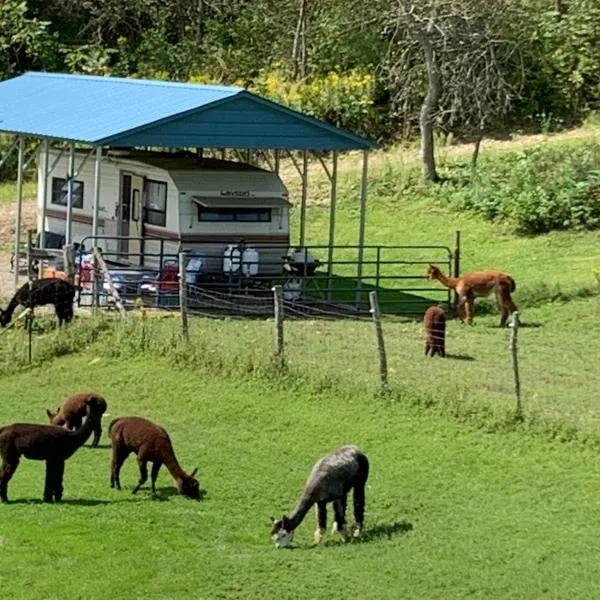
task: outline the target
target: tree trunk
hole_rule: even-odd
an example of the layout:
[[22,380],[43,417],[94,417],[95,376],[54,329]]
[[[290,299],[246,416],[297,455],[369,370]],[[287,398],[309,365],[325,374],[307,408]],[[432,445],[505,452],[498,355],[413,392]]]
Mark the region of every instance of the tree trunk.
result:
[[427,34],[423,31],[418,37],[422,49],[425,57],[428,79],[428,89],[420,110],[421,155],[423,163],[423,170],[425,179],[432,182],[437,182],[441,181],[436,170],[434,147],[433,126],[433,113],[437,109],[442,87],[441,75],[435,51]]
[[480,146],[483,138],[483,134],[481,132],[477,137],[474,144],[474,148],[471,160],[471,169],[473,175],[476,170],[478,157],[480,150]]
[[294,66],[294,79],[299,79],[304,80],[306,76],[306,0],[299,0],[298,15],[294,36],[292,52],[292,59]]

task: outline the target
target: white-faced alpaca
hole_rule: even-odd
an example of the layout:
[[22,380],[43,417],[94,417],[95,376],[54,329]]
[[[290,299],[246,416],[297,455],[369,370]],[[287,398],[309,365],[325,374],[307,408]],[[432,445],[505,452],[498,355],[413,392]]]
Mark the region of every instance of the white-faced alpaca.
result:
[[423,321],[424,325],[426,338],[425,351],[425,356],[430,355],[432,357],[438,354],[442,357],[445,357],[445,340],[446,318],[444,310],[438,306],[430,306],[425,313]]
[[152,461],[151,482],[152,493],[156,493],[155,484],[160,469],[163,462],[176,482],[178,492],[193,499],[200,499],[200,490],[199,483],[194,477],[197,469],[193,470],[191,474],[186,474],[180,466],[175,456],[171,441],[166,430],[146,419],[139,417],[122,417],[114,420],[109,424],[108,434],[112,441],[111,486],[120,490],[120,470],[124,461],[130,453],[136,452],[140,473],[139,483],[133,488],[132,493],[136,493],[148,479],[147,463]]
[[333,502],[335,519],[332,531],[338,531],[346,541],[348,537],[345,518],[348,492],[353,488],[353,496],[355,523],[354,537],[359,537],[363,527],[365,504],[365,487],[369,472],[369,463],[367,458],[356,446],[343,446],[320,459],[314,466],[306,483],[301,497],[295,509],[289,517],[285,515],[280,520],[274,521],[271,532],[272,538],[277,548],[283,548],[291,543],[296,529],[312,506],[316,504],[317,528],[314,535],[318,544],[321,540],[327,528],[327,503]]

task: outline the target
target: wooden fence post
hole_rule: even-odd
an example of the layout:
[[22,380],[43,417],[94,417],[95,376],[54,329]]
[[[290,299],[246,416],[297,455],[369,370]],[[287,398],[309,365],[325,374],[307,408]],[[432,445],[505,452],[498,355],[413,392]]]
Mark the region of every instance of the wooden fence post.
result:
[[377,293],[376,291],[369,292],[370,309],[375,329],[377,345],[379,357],[379,367],[381,391],[384,392],[388,390],[388,379],[387,360],[383,332],[381,322],[381,317]]
[[283,363],[284,359],[284,315],[283,298],[282,285],[277,285],[272,288],[274,295],[274,310],[275,332],[276,357]]
[[514,384],[516,400],[516,417],[522,417],[522,411],[521,390],[518,365],[517,338],[519,324],[518,311],[512,313],[511,323],[510,321],[509,326],[511,328],[510,341],[509,347],[511,352],[512,364],[514,379]]
[[186,269],[185,271],[186,263],[186,251],[179,252],[179,298],[181,322],[181,333],[182,341],[186,344],[189,340],[189,334],[187,314],[188,313],[187,300]]
[[74,247],[72,244],[68,244],[63,247],[63,260],[65,276],[70,283],[74,283],[75,276],[76,270],[74,256]]
[[103,274],[102,280],[106,280],[108,290],[113,297],[117,308],[122,317],[126,317],[126,312],[117,289],[115,287],[104,259],[98,248],[94,248],[94,257]]

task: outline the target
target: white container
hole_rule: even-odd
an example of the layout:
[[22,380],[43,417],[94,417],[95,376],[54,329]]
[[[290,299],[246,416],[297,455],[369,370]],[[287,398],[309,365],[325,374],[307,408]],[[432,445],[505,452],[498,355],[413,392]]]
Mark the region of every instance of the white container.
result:
[[242,272],[244,276],[248,277],[257,275],[258,271],[258,265],[259,255],[256,249],[248,247],[243,251],[242,258]]
[[223,272],[228,274],[229,273],[235,273],[239,270],[240,266],[241,258],[241,253],[237,245],[228,245],[224,251],[223,260]]

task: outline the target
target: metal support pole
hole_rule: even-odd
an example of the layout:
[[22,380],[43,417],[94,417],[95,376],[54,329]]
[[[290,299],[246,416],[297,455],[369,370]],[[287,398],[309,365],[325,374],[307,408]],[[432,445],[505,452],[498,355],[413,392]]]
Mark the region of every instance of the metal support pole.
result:
[[182,341],[186,344],[189,340],[189,332],[187,314],[187,293],[186,270],[186,252],[184,251],[179,252],[179,299],[181,323],[181,333]]
[[97,242],[99,214],[100,194],[101,165],[102,157],[102,148],[97,146],[95,154],[94,179],[93,211],[92,224],[92,229],[93,243],[94,247],[97,246]]
[[[46,241],[45,237],[46,223],[46,216],[48,196],[49,155],[49,144],[48,140],[44,140],[42,144],[42,148],[41,152],[43,153],[42,169],[41,192],[41,202],[42,200],[41,214],[40,233],[39,244],[40,248],[45,248]],[[40,275],[41,277],[42,262],[40,260]]]
[[304,149],[303,153],[302,184],[301,200],[300,215],[300,227],[299,244],[302,248],[305,243],[306,219],[307,186],[308,157],[308,152]]
[[275,338],[276,356],[281,363],[281,365],[284,361],[284,326],[283,322],[284,318],[283,289],[281,285],[277,285],[272,288],[274,295],[274,310],[275,332]]
[[360,203],[359,222],[358,247],[358,257],[357,274],[356,295],[355,300],[356,308],[359,308],[361,302],[362,290],[363,261],[364,257],[364,244],[365,232],[366,210],[367,185],[368,163],[368,151],[363,151],[363,165],[361,183]]
[[70,148],[69,161],[68,165],[67,194],[66,230],[65,238],[65,242],[67,245],[71,244],[72,238],[72,226],[73,192],[74,163],[75,157],[75,147],[74,143],[71,143]]
[[330,181],[331,185],[330,194],[330,205],[329,226],[328,249],[327,283],[327,299],[331,302],[331,280],[334,251],[333,247],[335,242],[335,226],[337,195],[337,178],[338,156],[338,152],[334,150],[333,155],[332,171]]
[[[460,277],[460,231],[456,231],[455,236],[455,247],[453,259],[453,277]],[[455,289],[454,294],[453,302],[454,310],[457,311],[458,309],[458,304],[459,298],[458,294]]]
[[18,289],[19,277],[19,263],[21,236],[22,198],[23,200],[23,172],[24,162],[25,140],[23,136],[19,136],[18,147],[18,162],[17,185],[17,201],[16,218],[15,231],[14,254],[14,281],[15,289]]
[[517,336],[519,324],[518,312],[516,311],[512,313],[512,318],[509,326],[511,327],[510,342],[511,357],[513,370],[515,395],[516,397],[516,417],[522,417],[522,406],[518,359],[517,344]]

